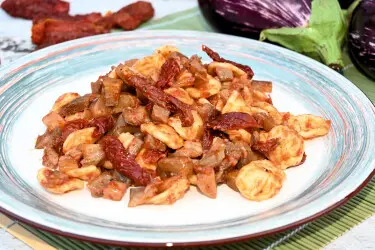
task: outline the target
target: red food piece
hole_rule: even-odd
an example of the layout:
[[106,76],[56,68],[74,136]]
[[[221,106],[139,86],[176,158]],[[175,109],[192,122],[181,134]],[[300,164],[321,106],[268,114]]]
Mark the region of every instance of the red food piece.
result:
[[211,147],[213,140],[214,137],[211,130],[207,127],[207,123],[205,123],[204,128],[203,136],[202,141],[202,147],[204,152],[208,151]]
[[240,112],[231,112],[229,113],[223,114],[208,122],[207,126],[216,130],[231,130],[249,128],[258,128],[260,127],[256,120],[250,115],[246,113]]
[[180,68],[178,63],[176,59],[172,57],[169,57],[163,65],[162,65],[160,74],[159,79],[156,84],[156,87],[161,88],[165,88],[171,85],[171,81],[180,73]]
[[191,110],[193,108],[189,105],[183,103],[174,97],[169,95],[165,93],[160,89],[154,86],[146,79],[140,76],[136,75],[126,75],[126,82],[133,86],[145,96],[149,100],[155,104],[167,109],[178,114],[183,126],[191,126],[194,121]]
[[151,3],[144,1],[137,1],[137,2],[130,4],[120,9],[118,12],[125,12],[137,19],[138,19],[144,22],[145,21],[146,21],[153,17],[154,13],[154,10]]
[[56,139],[55,148],[58,152],[61,152],[61,149],[64,142],[68,136],[72,133],[76,131],[87,127],[88,123],[88,121],[84,119],[78,119],[71,121],[67,122],[61,131],[61,135]]
[[280,138],[274,138],[269,140],[268,140],[265,142],[261,142],[259,141],[255,143],[252,147],[252,149],[257,151],[261,153],[266,156],[275,149],[278,145],[279,144]]
[[224,62],[232,64],[237,67],[241,69],[246,72],[250,80],[254,75],[254,74],[251,68],[248,66],[237,63],[223,58],[216,52],[204,45],[202,45],[202,50],[213,60],[219,62]]
[[151,135],[149,134],[147,134],[144,138],[144,143],[143,147],[147,149],[150,149],[164,152],[165,151],[167,150],[167,146],[162,142]]
[[32,40],[34,44],[38,45],[38,48],[42,48],[51,45],[79,38],[95,35],[107,33],[110,31],[104,27],[93,23],[89,21],[82,20],[78,21],[67,21],[56,19],[50,19],[48,18],[38,22],[32,26]]
[[132,30],[136,28],[141,24],[146,21],[152,18],[154,14],[154,10],[150,2],[139,1],[128,5],[122,8],[118,11],[114,13],[108,15],[98,22],[98,24],[102,25],[109,29],[116,28],[114,27],[119,27],[125,30]]
[[65,21],[86,21],[95,23],[99,21],[103,18],[102,14],[98,12],[92,12],[94,13],[76,15],[60,14],[50,14],[46,16],[41,16],[34,18],[33,19],[33,25],[40,23],[38,22],[42,22],[46,19],[51,19]]
[[84,119],[75,119],[77,120],[70,121],[66,123],[62,130],[61,137],[59,138],[63,141],[72,133],[76,131],[87,127],[88,123],[88,121]]
[[134,156],[127,153],[122,143],[115,137],[107,135],[100,142],[106,155],[106,158],[111,162],[115,169],[117,171],[123,175],[133,180],[136,185],[145,186],[151,182],[153,178],[156,174],[155,171],[153,171],[141,168],[135,160]]
[[110,115],[108,116],[104,116],[98,117],[93,119],[89,122],[88,127],[96,127],[96,128],[93,133],[93,137],[96,138],[98,138],[103,135],[114,127],[115,123],[115,122],[112,116]]
[[59,0],[5,0],[0,6],[10,15],[15,17],[19,17],[27,19],[33,19],[33,18],[50,16],[59,15],[68,15],[70,4],[67,2]]
[[142,156],[143,159],[145,163],[149,164],[153,164],[158,162],[161,159],[165,157],[166,157],[166,153],[158,150],[148,149],[146,149]]

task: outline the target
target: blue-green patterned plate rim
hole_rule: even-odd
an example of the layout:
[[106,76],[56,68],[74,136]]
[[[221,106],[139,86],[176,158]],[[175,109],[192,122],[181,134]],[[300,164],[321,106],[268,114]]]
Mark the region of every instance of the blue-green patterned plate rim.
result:
[[[103,243],[119,245],[150,246],[202,245],[229,242],[262,236],[290,228],[313,219],[341,204],[361,189],[374,173],[374,156],[375,110],[373,105],[361,91],[345,78],[322,64],[304,56],[276,46],[245,38],[202,32],[165,30],[163,31],[143,31],[115,33],[79,39],[46,48],[30,54],[0,69],[0,208],[2,212],[39,228],[59,234],[80,239]],[[199,53],[200,45],[205,44],[220,52],[224,56],[230,56],[232,60],[252,66],[256,74],[277,81],[280,88],[288,91],[304,102],[300,105],[310,106],[332,121],[332,129],[325,141],[328,145],[325,166],[309,188],[284,204],[268,209],[264,213],[208,223],[157,227],[153,225],[140,225],[128,223],[117,223],[67,211],[63,207],[44,198],[42,194],[32,189],[12,168],[8,142],[18,118],[41,91],[64,83],[64,77],[68,78],[86,69],[117,63],[121,57],[124,61],[129,56],[150,54],[156,47],[166,44],[175,45],[185,51]]]

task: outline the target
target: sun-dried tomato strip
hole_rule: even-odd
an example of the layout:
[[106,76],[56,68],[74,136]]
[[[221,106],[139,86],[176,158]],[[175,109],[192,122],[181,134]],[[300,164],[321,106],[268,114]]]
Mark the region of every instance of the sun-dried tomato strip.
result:
[[204,126],[204,129],[202,141],[202,145],[204,152],[208,151],[211,147],[213,140],[214,137],[210,128],[207,127],[207,122]]
[[178,63],[176,59],[172,57],[171,57],[167,59],[163,65],[162,65],[160,74],[159,79],[156,84],[156,88],[157,87],[162,89],[168,87],[173,79],[180,73],[180,68]]
[[62,130],[61,137],[60,137],[62,141],[66,141],[64,140],[72,133],[76,131],[87,127],[88,123],[88,121],[84,119],[75,119],[77,120],[68,121],[65,125]]
[[133,86],[138,90],[149,100],[155,104],[167,109],[178,114],[182,122],[182,126],[191,126],[194,121],[191,110],[193,108],[189,105],[183,103],[174,97],[165,93],[160,89],[154,86],[146,79],[140,76],[136,75],[127,75],[126,78],[127,83]]
[[156,175],[155,171],[144,169],[136,162],[134,156],[126,152],[126,151],[122,143],[116,137],[107,135],[99,142],[103,147],[106,157],[112,164],[114,166],[115,170],[134,181],[135,184],[141,186],[145,186],[151,182]]
[[70,121],[69,121],[66,123],[65,124],[61,131],[60,137],[56,138],[55,149],[59,152],[61,151],[63,143],[70,134],[76,131],[87,127],[88,123],[88,121],[84,119],[78,119]]
[[110,114],[109,116],[103,116],[95,118],[90,121],[88,126],[91,127],[96,127],[95,131],[94,129],[93,137],[96,138],[97,138],[103,135],[108,131],[112,129],[115,123],[113,118]]
[[143,159],[145,163],[151,164],[155,164],[156,163],[161,159],[165,157],[166,157],[166,153],[158,150],[152,149],[148,149],[144,152],[143,157]]
[[246,72],[250,80],[254,75],[253,70],[248,66],[244,65],[228,60],[221,57],[220,56],[219,54],[208,47],[204,45],[202,45],[202,50],[213,60],[217,62],[224,62],[232,64],[237,67],[241,69]]
[[50,16],[61,15],[68,15],[69,10],[70,6],[69,2],[57,0],[42,1],[40,0],[6,0],[1,3],[1,8],[5,11],[10,15],[16,17],[20,17],[32,20],[33,18]]
[[280,138],[272,138],[274,139],[270,139],[265,142],[261,142],[259,141],[255,143],[252,147],[252,149],[261,153],[267,157],[268,157],[268,154],[274,150],[278,145],[280,140]]
[[232,112],[224,114],[223,114],[208,122],[207,126],[216,130],[233,130],[237,129],[254,128],[258,128],[260,127],[256,120],[250,115],[246,113],[240,112]]

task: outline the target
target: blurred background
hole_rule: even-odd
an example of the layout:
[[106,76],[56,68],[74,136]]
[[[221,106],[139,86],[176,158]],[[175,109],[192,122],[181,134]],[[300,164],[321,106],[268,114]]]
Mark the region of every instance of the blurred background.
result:
[[[157,34],[157,29],[172,29],[193,30],[222,33],[242,36],[282,46],[311,57],[341,73],[362,90],[371,100],[375,100],[375,0],[230,0],[151,0],[147,4],[129,0],[66,0],[69,4],[56,0],[0,0],[1,7],[0,14],[0,67],[20,57],[39,49],[61,42],[81,37],[114,32],[125,32],[129,30],[153,30]],[[375,249],[375,240],[373,236],[375,229],[375,217],[373,216],[330,244],[325,249]],[[3,230],[0,230],[0,249],[30,249],[26,245]],[[4,226],[7,222],[2,218],[0,225]]]

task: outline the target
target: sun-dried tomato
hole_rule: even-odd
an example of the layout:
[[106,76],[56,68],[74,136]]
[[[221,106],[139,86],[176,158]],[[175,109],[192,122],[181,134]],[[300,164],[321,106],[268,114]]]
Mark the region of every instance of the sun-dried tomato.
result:
[[165,93],[160,89],[154,86],[148,82],[148,80],[138,75],[130,75],[126,77],[126,82],[133,86],[145,96],[149,100],[155,104],[167,109],[172,112],[175,112],[180,118],[184,127],[193,125],[194,119],[191,111],[192,107],[180,101],[176,98],[172,96]]
[[76,131],[87,127],[88,123],[88,121],[84,119],[75,119],[77,120],[68,121],[65,125],[62,130],[61,137],[62,140],[63,138],[63,141],[72,133]]
[[171,57],[167,59],[163,65],[162,65],[160,74],[159,79],[156,84],[156,87],[163,89],[171,85],[171,81],[179,74],[180,70],[179,64],[178,63],[176,59],[172,57]]
[[21,17],[27,19],[32,19],[38,17],[42,17],[60,15],[68,15],[70,5],[68,2],[57,0],[6,0],[1,4],[1,8],[2,8],[10,15],[16,17]]
[[152,102],[149,102],[149,103],[145,105],[146,110],[151,113],[154,105]]
[[68,121],[62,129],[61,132],[60,136],[57,138],[56,139],[55,145],[54,145],[57,152],[61,152],[62,146],[67,137],[72,133],[76,131],[87,127],[88,123],[88,121],[84,119],[75,119],[77,120]]
[[166,157],[166,153],[158,150],[148,149],[146,149],[142,156],[143,159],[145,163],[150,164],[154,164],[158,162],[161,159],[165,157]]
[[269,153],[273,151],[278,145],[280,140],[280,138],[272,138],[274,139],[270,139],[265,142],[261,142],[259,141],[255,143],[252,147],[252,149],[261,153],[267,157]]
[[132,30],[136,28],[141,24],[146,21],[152,18],[154,14],[154,10],[151,3],[143,1],[139,1],[128,5],[122,8],[116,12],[106,15],[103,19],[98,22],[98,24],[102,25],[110,29],[114,28],[119,27],[125,30]]
[[95,118],[90,121],[88,125],[90,127],[96,127],[95,131],[94,129],[93,137],[97,138],[103,135],[108,131],[112,129],[115,123],[115,122],[112,116],[110,115],[108,116],[103,116]]
[[103,147],[106,157],[112,164],[114,166],[115,170],[134,181],[135,185],[145,186],[151,182],[156,175],[155,171],[144,169],[136,162],[134,156],[127,153],[122,143],[117,138],[112,136],[106,135],[100,142]]
[[258,128],[260,127],[256,120],[250,115],[246,113],[240,112],[231,112],[229,113],[223,114],[208,122],[207,126],[216,130],[232,130],[248,128]]
[[213,140],[214,137],[210,128],[209,129],[205,123],[204,128],[204,129],[202,141],[202,145],[203,149],[205,152],[209,150],[211,147]]
[[202,50],[213,60],[217,62],[224,62],[232,64],[237,67],[241,69],[246,72],[250,80],[254,75],[253,70],[248,66],[244,65],[228,60],[221,57],[220,56],[219,54],[208,47],[204,45],[202,45]]
[[32,41],[40,48],[46,47],[55,44],[79,38],[95,35],[102,34],[110,32],[110,30],[105,28],[104,26],[98,25],[92,22],[83,20],[75,21],[67,21],[56,19],[52,19],[48,18],[33,25],[32,30]]

